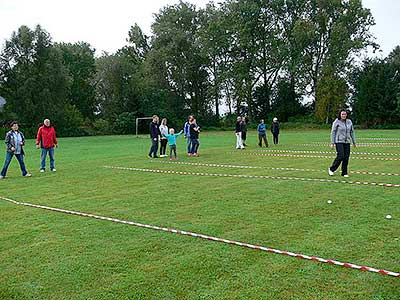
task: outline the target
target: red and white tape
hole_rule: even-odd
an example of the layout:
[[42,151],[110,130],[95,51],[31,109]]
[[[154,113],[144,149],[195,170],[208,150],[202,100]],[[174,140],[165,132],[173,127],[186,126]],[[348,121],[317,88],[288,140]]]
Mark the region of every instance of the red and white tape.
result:
[[[357,147],[374,147],[381,148],[385,147],[392,148],[396,148],[400,147],[400,144],[398,143],[357,143]],[[312,147],[319,146],[328,147],[331,145],[327,143],[318,142],[314,142],[315,143],[292,144],[290,145],[294,146],[292,145],[299,146],[303,146]]]
[[[266,152],[289,153],[306,153],[325,154],[331,154],[334,152],[330,151],[324,151],[304,150],[284,150],[286,149],[278,150],[274,150],[270,149],[272,150],[259,150],[257,151]],[[356,155],[365,155],[384,156],[400,156],[400,153],[390,153],[372,152],[351,152],[351,154]]]
[[400,138],[373,138],[369,137],[371,138],[365,137],[359,137],[356,139],[361,140],[385,140],[383,141],[389,140],[387,141],[393,140],[397,141],[400,140]]
[[[259,153],[248,151],[240,151],[240,153],[247,155],[265,156],[282,157],[289,157],[310,158],[322,158],[333,159],[337,156],[332,156],[312,155],[292,154],[277,154]],[[361,160],[370,160],[389,161],[400,161],[400,158],[389,158],[369,157],[360,157],[354,156],[356,157],[352,157],[352,159]],[[234,153],[238,153],[236,152],[231,152]]]
[[197,233],[157,226],[145,224],[113,218],[96,215],[92,214],[73,211],[56,208],[28,203],[20,202],[0,196],[0,199],[10,202],[17,205],[21,205],[36,208],[83,217],[91,218],[134,226],[143,228],[150,229],[172,233],[182,235],[189,236],[232,245],[263,251],[289,256],[297,258],[325,263],[363,271],[367,271],[396,277],[400,277],[400,273],[366,266],[360,266],[355,264],[342,262],[330,259],[326,259],[314,256],[310,256],[298,253],[289,252],[263,246],[256,245],[215,237]]
[[308,178],[294,177],[278,176],[258,175],[252,175],[230,174],[221,174],[198,172],[177,171],[167,170],[154,169],[136,168],[122,167],[110,166],[104,166],[104,168],[122,170],[134,171],[156,173],[160,173],[182,175],[202,176],[219,177],[245,178],[258,179],[269,179],[288,180],[299,181],[322,182],[326,182],[339,183],[361,185],[367,185],[389,187],[400,187],[400,184],[382,183],[369,182],[351,181],[340,180],[328,179]]
[[[322,172],[326,173],[326,170],[308,169],[301,168],[285,167],[262,167],[254,166],[232,165],[223,164],[209,163],[201,163],[183,162],[179,162],[165,161],[159,160],[157,161],[149,161],[152,163],[173,164],[182,165],[203,166],[210,167],[231,168],[246,169],[266,169],[270,170],[289,171],[293,171],[316,172]],[[355,174],[370,175],[393,176],[400,176],[400,174],[396,173],[373,172],[369,171],[351,171],[348,173]]]

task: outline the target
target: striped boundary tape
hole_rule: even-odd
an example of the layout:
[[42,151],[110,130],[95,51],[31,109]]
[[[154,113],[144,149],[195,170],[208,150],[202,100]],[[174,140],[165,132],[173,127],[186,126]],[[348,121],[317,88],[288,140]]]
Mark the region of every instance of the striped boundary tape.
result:
[[[257,151],[264,152],[277,152],[300,153],[307,153],[326,154],[331,154],[334,152],[330,151],[323,151],[303,150],[287,150],[284,149],[280,150],[259,150]],[[386,156],[400,156],[400,153],[388,153],[370,152],[351,152],[351,154],[356,155],[374,155],[379,156],[377,155]]]
[[369,182],[350,181],[327,179],[307,178],[293,177],[279,176],[257,175],[252,175],[230,174],[221,174],[198,172],[177,171],[167,170],[154,169],[136,168],[124,167],[108,166],[104,166],[104,168],[122,170],[134,171],[156,173],[160,173],[182,175],[207,176],[214,177],[225,177],[240,178],[263,179],[269,179],[288,180],[301,181],[324,182],[328,182],[349,184],[362,185],[367,185],[389,187],[400,187],[400,184],[381,183]]
[[356,139],[361,140],[378,140],[389,141],[393,140],[396,141],[400,141],[400,138],[374,138],[368,137],[370,138],[366,137],[359,137]]
[[182,235],[194,237],[227,244],[263,251],[289,256],[297,258],[320,262],[359,270],[373,272],[396,277],[400,277],[400,273],[389,271],[382,269],[378,269],[366,266],[361,266],[350,263],[345,263],[334,260],[321,258],[314,256],[310,256],[298,253],[289,252],[262,246],[245,243],[211,236],[174,229],[145,224],[113,218],[101,216],[85,213],[67,210],[45,206],[21,202],[20,202],[0,196],[0,199],[10,202],[17,205],[21,205],[36,208],[83,217],[91,218],[134,226],[143,228],[150,229],[172,233]]
[[[293,154],[276,154],[260,153],[244,151],[240,152],[249,155],[264,156],[285,157],[290,157],[311,158],[324,158],[333,159],[337,156],[331,156],[313,155]],[[400,161],[400,158],[389,158],[369,157],[352,157],[352,159],[361,160],[370,160],[389,161]],[[238,153],[236,152],[231,152],[234,153]]]
[[[357,147],[371,147],[384,148],[382,147],[396,148],[400,147],[400,144],[398,143],[357,143]],[[310,147],[319,146],[328,147],[331,145],[327,143],[323,143],[317,142],[316,143],[312,143],[296,144],[290,144],[293,146],[305,146]]]
[[[306,169],[302,168],[284,167],[262,167],[254,166],[232,165],[223,164],[209,163],[197,163],[185,162],[153,161],[149,162],[156,163],[172,164],[183,165],[201,166],[212,167],[230,168],[247,169],[268,169],[272,170],[291,171],[295,171],[316,172],[326,172],[326,170]],[[394,176],[400,176],[400,174],[396,173],[371,172],[369,171],[351,171],[348,173],[354,174],[371,175]]]

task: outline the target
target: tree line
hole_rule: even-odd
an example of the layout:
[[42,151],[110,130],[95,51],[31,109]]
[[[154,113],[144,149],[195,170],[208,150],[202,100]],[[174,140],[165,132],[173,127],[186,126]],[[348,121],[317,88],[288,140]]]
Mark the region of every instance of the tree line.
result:
[[[370,10],[362,6],[361,0],[226,0],[218,4],[210,3],[203,9],[184,2],[162,8],[154,17],[151,36],[147,36],[136,23],[129,29],[126,45],[114,53],[104,53],[96,58],[95,51],[88,43],[54,43],[49,33],[39,25],[33,29],[22,26],[7,40],[0,54],[0,94],[7,102],[0,116],[4,120],[17,119],[28,127],[34,128],[46,117],[52,119],[61,135],[76,135],[92,133],[133,133],[136,118],[158,114],[169,119],[172,124],[183,122],[187,115],[194,114],[205,124],[215,126],[229,126],[235,115],[246,115],[253,119],[278,117],[284,122],[297,117],[307,117],[322,123],[331,121],[339,108],[352,107],[355,121],[366,126],[374,126],[400,123],[400,51],[398,46],[386,59],[370,59],[356,65],[358,55],[368,47],[378,48],[370,31],[374,23]],[[228,116],[222,116],[221,109],[228,111]]]

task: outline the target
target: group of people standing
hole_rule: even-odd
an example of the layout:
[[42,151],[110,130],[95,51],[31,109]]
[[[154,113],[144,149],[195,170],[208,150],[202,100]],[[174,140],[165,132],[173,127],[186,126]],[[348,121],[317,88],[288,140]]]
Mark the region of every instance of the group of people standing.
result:
[[[152,117],[152,121],[149,126],[150,132],[150,136],[152,144],[148,156],[150,158],[167,157],[166,152],[167,143],[169,144],[170,150],[169,156],[170,160],[177,160],[178,158],[176,148],[176,138],[183,134],[185,139],[187,139],[187,150],[188,156],[198,156],[199,142],[199,138],[200,128],[197,124],[196,120],[193,115],[190,115],[187,122],[184,125],[183,130],[176,134],[174,128],[168,129],[167,122],[166,118],[162,119],[160,126],[159,123],[159,118],[156,114]],[[159,156],[157,155],[159,142],[160,144],[160,151]]]
[[[160,126],[158,116],[154,115],[149,127],[152,145],[148,157],[151,158],[158,158],[158,145],[160,141],[160,157],[167,157],[166,152],[166,148],[168,143],[170,148],[169,157],[172,161],[178,159],[176,148],[176,140],[182,133],[187,141],[187,152],[189,156],[198,156],[200,127],[197,124],[196,120],[193,115],[190,115],[182,130],[176,134],[174,128],[168,128],[167,123],[167,119],[162,119]],[[350,143],[356,146],[353,123],[348,118],[348,112],[345,110],[341,110],[337,119],[332,123],[331,138],[331,148],[336,147],[337,156],[328,170],[328,175],[333,176],[335,171],[342,165],[342,170],[341,175],[348,178],[348,166],[350,154]],[[11,123],[11,130],[6,133],[5,142],[7,148],[5,161],[0,175],[0,179],[4,179],[13,157],[17,158],[23,176],[28,177],[33,175],[27,171],[24,161],[24,154],[25,138],[23,133],[19,129],[19,124],[15,121]],[[58,146],[56,132],[49,119],[45,119],[42,126],[38,129],[36,141],[36,147],[41,149],[40,172],[45,172],[46,168],[46,157],[49,156],[50,164],[50,171],[55,172],[56,170],[54,162],[54,148]],[[244,117],[237,117],[235,133],[237,138],[236,149],[244,149],[246,145],[247,125],[248,120]],[[262,148],[262,141],[264,141],[265,147],[269,147],[266,135],[266,126],[263,118],[257,128],[258,136],[258,146]],[[271,125],[271,132],[273,136],[273,143],[277,146],[280,129],[280,124],[275,116]]]
[[[235,132],[236,138],[236,149],[245,149],[246,145],[247,131],[247,127],[248,119],[245,117],[237,117]],[[258,136],[258,146],[262,148],[262,143],[264,140],[265,147],[269,147],[266,131],[267,131],[266,125],[264,119],[261,119],[259,124],[257,128]],[[272,122],[270,130],[273,136],[273,142],[276,146],[278,143],[278,138],[280,131],[280,126],[277,118],[275,117]]]
[[[20,131],[18,122],[14,121],[11,124],[11,130],[6,133],[5,141],[6,147],[6,158],[1,172],[0,179],[5,179],[8,168],[14,156],[16,157],[19,163],[22,174],[25,177],[30,177],[33,175],[27,171],[24,161],[24,152],[23,148],[25,145],[25,139],[24,134]],[[36,141],[36,148],[41,148],[41,153],[40,172],[45,172],[46,168],[46,157],[49,156],[50,164],[50,171],[55,172],[56,170],[54,160],[54,148],[58,146],[55,130],[49,119],[45,119],[42,126],[38,129]]]

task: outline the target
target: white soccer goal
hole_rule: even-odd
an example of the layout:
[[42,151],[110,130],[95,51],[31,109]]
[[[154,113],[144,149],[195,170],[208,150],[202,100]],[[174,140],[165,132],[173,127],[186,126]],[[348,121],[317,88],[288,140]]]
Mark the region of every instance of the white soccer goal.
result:
[[153,118],[151,117],[143,117],[141,118],[136,118],[136,137],[137,137],[139,136],[138,131],[139,121],[142,120],[148,120]]

